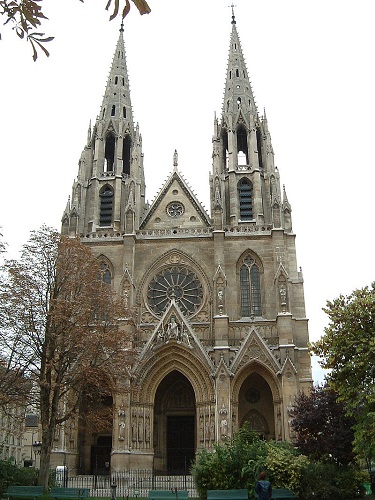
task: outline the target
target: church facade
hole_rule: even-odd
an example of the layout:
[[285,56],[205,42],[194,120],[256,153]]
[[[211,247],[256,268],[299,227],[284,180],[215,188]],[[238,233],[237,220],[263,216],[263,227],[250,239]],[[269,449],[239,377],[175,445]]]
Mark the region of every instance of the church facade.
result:
[[206,212],[179,171],[177,151],[173,158],[173,169],[151,205],[146,204],[142,141],[139,126],[134,125],[122,28],[116,47],[100,112],[80,158],[78,174],[62,219],[62,234],[79,237],[101,261],[104,280],[111,284],[136,317],[131,333],[136,355],[133,367],[126,367],[110,399],[114,419],[103,433],[91,434],[82,423],[74,427],[75,435],[56,445],[55,457],[62,448],[71,468],[87,473],[110,464],[111,470],[146,468],[164,471],[186,471],[197,452],[231,436],[246,422],[265,439],[291,440],[289,411],[297,393],[310,388],[312,383],[302,272],[298,270],[290,204],[280,183],[266,117],[258,114],[233,14],[222,115],[214,123],[212,162],[209,179],[210,213]]

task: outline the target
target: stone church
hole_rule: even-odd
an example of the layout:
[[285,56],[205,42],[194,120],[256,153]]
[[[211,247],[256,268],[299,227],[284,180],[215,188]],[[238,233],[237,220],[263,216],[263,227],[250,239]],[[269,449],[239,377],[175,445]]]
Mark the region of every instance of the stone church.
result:
[[173,170],[150,206],[146,200],[141,131],[133,118],[123,34],[121,27],[100,111],[80,158],[78,172],[62,221],[62,234],[79,235],[101,262],[104,280],[123,296],[128,307],[136,312],[132,336],[137,355],[131,370],[124,368],[123,379],[116,382],[117,390],[110,398],[114,418],[105,432],[91,434],[80,423],[74,437],[61,444],[70,465],[83,473],[92,473],[95,467],[111,467],[112,471],[138,468],[177,472],[187,469],[198,451],[231,436],[246,422],[265,439],[291,440],[289,411],[297,393],[310,388],[312,383],[302,272],[298,270],[290,204],[277,169],[266,116],[258,114],[234,16],[232,11],[230,47],[225,78],[225,91],[221,117],[215,118],[212,142],[212,166],[208,165],[210,198],[210,213],[206,212],[179,170],[177,152],[173,153]]

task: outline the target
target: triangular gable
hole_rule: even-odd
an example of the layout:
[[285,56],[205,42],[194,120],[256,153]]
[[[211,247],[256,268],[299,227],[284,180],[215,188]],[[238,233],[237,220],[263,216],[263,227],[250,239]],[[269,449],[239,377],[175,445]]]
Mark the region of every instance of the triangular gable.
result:
[[267,344],[256,330],[254,327],[242,343],[240,348],[231,366],[231,369],[234,373],[238,371],[245,365],[253,361],[256,361],[267,366],[277,375],[280,371],[280,366]]
[[297,374],[297,370],[294,364],[287,354],[284,362],[280,372],[283,376],[287,371],[289,369],[295,375]]
[[288,274],[283,264],[284,263],[280,263],[277,270],[275,274],[274,281],[275,284],[280,277],[281,276],[285,276],[286,279],[288,279]]
[[[203,227],[202,226],[211,227],[211,222],[209,216],[188,185],[179,172],[175,169],[171,174],[155,198],[141,224],[140,229],[158,229],[170,227],[174,225],[190,227]],[[174,202],[183,205],[184,209],[183,213],[177,217],[171,217],[167,211],[169,205]]]
[[225,362],[224,357],[222,354],[219,363],[215,372],[214,373],[214,378],[217,379],[219,375],[224,375],[228,377],[232,377],[233,375],[229,368]]
[[167,344],[179,344],[192,350],[199,354],[213,371],[214,367],[211,359],[203,348],[197,337],[183,314],[173,298],[166,309],[161,319],[154,330],[150,338],[140,353],[139,362],[146,359],[158,349]]

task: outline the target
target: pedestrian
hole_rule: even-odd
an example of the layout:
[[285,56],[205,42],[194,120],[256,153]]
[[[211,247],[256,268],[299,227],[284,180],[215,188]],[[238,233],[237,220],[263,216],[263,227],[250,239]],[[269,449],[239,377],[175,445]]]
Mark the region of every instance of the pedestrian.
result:
[[270,481],[266,480],[267,475],[265,471],[262,471],[259,476],[259,480],[257,482],[255,486],[255,490],[256,496],[259,500],[270,500],[272,496],[272,487]]

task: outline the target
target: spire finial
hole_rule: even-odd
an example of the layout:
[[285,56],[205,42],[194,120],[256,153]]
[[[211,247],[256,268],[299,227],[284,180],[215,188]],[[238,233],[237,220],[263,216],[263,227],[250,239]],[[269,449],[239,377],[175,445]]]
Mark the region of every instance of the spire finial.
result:
[[237,7],[232,3],[229,7],[231,8],[232,12],[232,19],[231,24],[236,24],[236,22],[234,12],[234,7]]
[[120,33],[122,33],[124,32],[124,24],[122,20],[121,24],[119,32],[120,30]]

